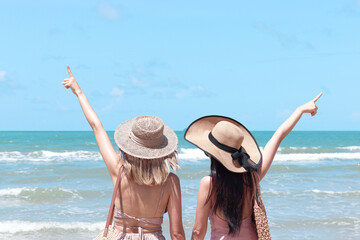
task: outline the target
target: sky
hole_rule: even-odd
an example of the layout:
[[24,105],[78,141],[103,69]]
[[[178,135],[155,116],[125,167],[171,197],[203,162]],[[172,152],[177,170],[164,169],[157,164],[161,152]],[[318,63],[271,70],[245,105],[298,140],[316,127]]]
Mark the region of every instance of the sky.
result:
[[156,115],[175,130],[183,130],[194,120],[202,116],[215,114],[229,116],[241,122],[251,130],[263,130],[274,131],[299,106],[313,99],[319,92],[324,93],[317,103],[319,108],[317,116],[304,115],[294,130],[360,130],[360,0],[324,1],[303,0],[299,1],[239,1],[174,1],[154,0],[126,1],[92,0],[77,1],[71,0],[37,1],[0,0],[0,130],[91,130],[82,112],[76,97],[70,90],[65,89],[61,83],[67,76],[66,64],[70,66],[75,77],[101,121],[106,130],[112,131],[122,122],[140,115]]

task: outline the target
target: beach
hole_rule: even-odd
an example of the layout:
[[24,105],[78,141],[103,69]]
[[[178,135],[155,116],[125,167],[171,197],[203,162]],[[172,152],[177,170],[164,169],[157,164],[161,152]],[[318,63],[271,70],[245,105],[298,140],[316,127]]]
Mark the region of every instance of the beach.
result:
[[[0,239],[93,239],[104,227],[112,194],[112,185],[109,174],[97,148],[92,131],[56,131],[20,132],[2,131],[0,135]],[[294,131],[282,143],[271,168],[261,183],[262,194],[268,216],[272,239],[360,239],[360,131]],[[176,131],[180,141],[178,148],[180,169],[176,174],[180,177],[182,191],[183,221],[186,237],[190,239],[195,216],[197,193],[200,179],[209,173],[210,163],[204,154],[183,139],[184,131]],[[262,149],[273,133],[269,131],[254,131],[253,133]],[[168,215],[164,215],[163,231],[166,238],[170,240]],[[108,132],[114,146],[113,132]],[[206,239],[210,236],[208,232]]]

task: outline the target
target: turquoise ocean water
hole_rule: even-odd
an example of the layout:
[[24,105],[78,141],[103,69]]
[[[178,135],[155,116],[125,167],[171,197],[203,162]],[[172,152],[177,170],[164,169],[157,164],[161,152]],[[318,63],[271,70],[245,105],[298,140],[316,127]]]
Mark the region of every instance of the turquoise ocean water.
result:
[[[92,239],[104,226],[112,193],[112,185],[104,163],[101,158],[92,132],[0,132],[0,239]],[[273,239],[360,239],[360,132],[292,132],[283,142],[267,175],[261,183],[262,191]],[[209,173],[209,163],[204,154],[183,140],[183,132],[177,132],[179,139],[179,162],[182,168],[177,173],[181,180],[183,211],[183,221],[187,238],[190,238],[195,215],[197,192],[200,179]],[[258,132],[253,133],[262,148],[270,138],[273,132]],[[163,228],[164,234],[169,239],[168,217],[165,215]],[[108,132],[112,140],[113,132]]]

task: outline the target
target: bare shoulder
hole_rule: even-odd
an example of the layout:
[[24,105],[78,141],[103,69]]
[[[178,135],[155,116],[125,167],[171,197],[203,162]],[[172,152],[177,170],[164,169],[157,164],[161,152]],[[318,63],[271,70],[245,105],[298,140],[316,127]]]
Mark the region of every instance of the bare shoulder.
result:
[[181,198],[181,190],[179,177],[173,173],[170,173],[168,176],[168,177],[165,184],[166,191],[169,195],[170,196],[174,196],[176,200]]
[[176,174],[172,173],[169,173],[169,175],[167,181],[169,184],[173,186],[173,185],[180,186],[180,182],[179,178]]
[[211,176],[206,176],[202,178],[200,182],[200,188],[205,189],[209,189],[211,186],[211,180],[212,182]]
[[198,208],[200,205],[202,210],[206,205],[206,209],[209,210],[212,205],[212,200],[209,201],[209,195],[211,191],[212,177],[210,176],[206,176],[201,179],[199,188],[198,197]]

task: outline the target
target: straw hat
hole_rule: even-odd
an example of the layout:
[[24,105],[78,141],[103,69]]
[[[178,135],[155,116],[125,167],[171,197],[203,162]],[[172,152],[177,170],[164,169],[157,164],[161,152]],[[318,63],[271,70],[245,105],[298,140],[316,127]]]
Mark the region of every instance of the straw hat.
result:
[[178,144],[178,139],[176,134],[171,128],[164,124],[160,118],[153,116],[139,116],[134,119],[126,121],[120,124],[115,131],[114,138],[116,143],[121,150],[127,154],[131,155],[131,156],[143,159],[156,159],[165,157],[175,152]]
[[202,150],[208,155],[210,155],[220,162],[230,171],[240,173],[250,171],[255,171],[260,168],[262,160],[262,155],[256,141],[248,129],[247,129],[240,123],[233,119],[227,117],[214,115],[212,116],[205,116],[194,121],[186,130],[184,138],[191,143],[195,145]]

